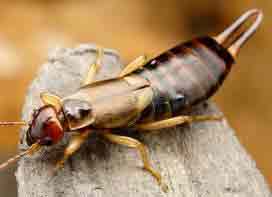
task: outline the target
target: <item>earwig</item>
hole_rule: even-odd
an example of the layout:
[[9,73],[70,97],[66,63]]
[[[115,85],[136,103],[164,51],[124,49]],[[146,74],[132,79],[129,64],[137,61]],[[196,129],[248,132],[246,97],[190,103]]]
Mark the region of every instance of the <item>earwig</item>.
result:
[[[44,146],[50,146],[56,144],[63,138],[64,132],[75,132],[79,134],[73,136],[64,152],[64,156],[57,164],[56,169],[60,168],[69,157],[80,148],[81,144],[93,133],[97,133],[111,142],[133,148],[139,151],[146,170],[153,175],[165,192],[168,188],[162,182],[161,175],[151,166],[148,156],[146,147],[139,141],[130,137],[120,135],[120,130],[126,130],[135,129],[146,132],[192,122],[197,121],[222,120],[222,116],[216,115],[184,116],[183,111],[208,99],[216,93],[230,71],[239,51],[244,44],[254,33],[262,21],[263,15],[260,10],[254,9],[245,13],[223,32],[214,37],[201,37],[178,45],[148,61],[145,56],[141,56],[126,66],[119,75],[103,81],[93,82],[95,74],[99,72],[103,55],[103,48],[98,48],[96,62],[92,64],[80,88],[76,93],[62,98],[46,92],[41,93],[41,99],[44,105],[35,112],[29,125],[23,121],[17,122],[0,122],[0,126],[29,126],[26,135],[26,141],[30,148],[12,158],[0,166],[0,170],[21,157],[36,152]],[[250,26],[245,29],[245,24],[253,19]]]

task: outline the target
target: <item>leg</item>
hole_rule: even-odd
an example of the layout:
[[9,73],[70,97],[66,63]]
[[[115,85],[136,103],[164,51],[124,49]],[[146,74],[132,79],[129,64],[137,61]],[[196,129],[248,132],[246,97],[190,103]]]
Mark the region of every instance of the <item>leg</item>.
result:
[[58,113],[61,110],[62,106],[61,98],[56,95],[54,95],[50,93],[46,92],[42,92],[40,95],[41,101],[42,99],[43,104],[47,105],[51,105],[54,106]]
[[89,84],[93,82],[91,81],[93,81],[96,74],[100,68],[101,67],[101,63],[104,53],[103,49],[102,47],[98,47],[97,52],[96,62],[93,64],[91,64],[87,74],[82,84],[83,86]]
[[197,116],[179,116],[172,118],[160,121],[153,122],[149,123],[138,124],[134,127],[141,130],[146,130],[146,131],[150,130],[154,130],[166,128],[173,127],[177,125],[194,122],[195,121],[199,121],[218,120],[222,120],[223,116],[207,115],[201,115]]
[[115,134],[107,133],[103,134],[103,135],[105,138],[113,143],[114,143],[126,146],[132,148],[137,149],[139,152],[144,165],[144,169],[148,171],[154,177],[155,177],[159,184],[160,186],[161,184],[164,191],[168,190],[167,189],[167,186],[163,184],[162,185],[161,177],[160,173],[154,170],[151,165],[148,156],[147,149],[144,144],[143,144],[137,140],[129,137],[116,135]]
[[143,55],[137,58],[126,66],[121,72],[119,75],[119,77],[124,77],[124,76],[129,74],[138,69],[142,67],[147,63],[148,59],[145,55]]
[[70,141],[64,152],[64,154],[63,158],[59,161],[57,163],[56,170],[63,167],[63,166],[65,162],[71,155],[77,151],[86,140],[91,132],[91,130],[85,130],[79,134],[75,134]]

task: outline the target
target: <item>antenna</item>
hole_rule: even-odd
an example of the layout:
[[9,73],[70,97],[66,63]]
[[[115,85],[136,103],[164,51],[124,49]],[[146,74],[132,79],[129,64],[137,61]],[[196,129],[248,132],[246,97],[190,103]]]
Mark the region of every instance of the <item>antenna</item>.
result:
[[[38,143],[34,143],[36,144],[33,144],[30,148],[23,152],[18,154],[19,155],[16,155],[0,165],[0,170],[8,166],[16,161],[20,158],[24,156],[32,153],[38,150],[39,150],[40,146]],[[6,126],[26,126],[27,124],[26,122],[22,121],[1,121],[0,123],[0,127],[3,126],[3,127]]]
[[33,153],[38,151],[41,147],[41,145],[37,143],[34,143],[32,146],[25,151],[20,153],[9,159],[5,162],[0,165],[0,170],[1,170],[13,163],[22,157],[27,156],[25,155],[33,154]]
[[1,123],[0,121],[0,126],[18,126],[16,125],[21,126],[25,126],[28,124],[26,122],[22,121],[9,121],[11,122],[7,121],[2,121]]

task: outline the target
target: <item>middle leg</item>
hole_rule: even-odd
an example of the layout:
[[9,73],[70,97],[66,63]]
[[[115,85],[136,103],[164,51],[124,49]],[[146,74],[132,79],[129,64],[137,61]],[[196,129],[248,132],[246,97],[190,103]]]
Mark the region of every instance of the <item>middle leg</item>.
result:
[[89,68],[88,72],[85,78],[82,83],[82,86],[90,84],[94,81],[95,76],[98,72],[101,67],[102,63],[102,59],[104,54],[104,51],[102,47],[98,47],[97,50],[96,54],[97,56],[95,62],[96,63],[91,64]]
[[148,61],[148,60],[147,56],[143,55],[141,56],[140,56],[127,65],[125,67],[121,72],[119,75],[119,77],[123,77],[127,75],[144,66]]

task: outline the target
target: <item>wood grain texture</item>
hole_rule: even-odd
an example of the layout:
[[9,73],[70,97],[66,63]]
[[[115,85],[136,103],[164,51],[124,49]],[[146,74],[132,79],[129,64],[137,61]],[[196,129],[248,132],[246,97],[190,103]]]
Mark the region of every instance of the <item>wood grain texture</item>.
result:
[[[18,185],[18,197],[111,197],[154,196],[158,197],[163,196],[175,197],[188,196],[206,196],[210,197],[229,196],[252,196],[267,197],[271,195],[267,184],[257,168],[255,163],[240,144],[226,120],[219,122],[203,122],[172,129],[168,129],[150,134],[133,134],[133,137],[137,138],[148,146],[153,166],[162,173],[164,180],[169,186],[169,193],[163,193],[152,176],[141,169],[142,164],[137,153],[131,149],[112,144],[96,136],[89,139],[80,150],[66,163],[65,168],[54,175],[52,171],[57,160],[61,158],[65,145],[70,137],[67,133],[63,142],[53,147],[46,148],[32,156],[20,160],[16,174]],[[42,105],[39,98],[39,92],[48,91],[63,96],[73,93],[80,86],[80,82],[88,68],[95,58],[94,45],[83,45],[73,49],[58,49],[51,54],[47,63],[43,65],[28,90],[22,116],[24,120],[30,120],[32,110]],[[112,50],[107,50],[103,63],[104,67],[97,79],[104,78],[120,72],[121,64],[117,53]],[[192,109],[192,114],[216,114],[221,113],[214,104],[206,103]],[[25,129],[21,133],[20,150],[27,148],[24,137]]]

